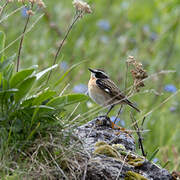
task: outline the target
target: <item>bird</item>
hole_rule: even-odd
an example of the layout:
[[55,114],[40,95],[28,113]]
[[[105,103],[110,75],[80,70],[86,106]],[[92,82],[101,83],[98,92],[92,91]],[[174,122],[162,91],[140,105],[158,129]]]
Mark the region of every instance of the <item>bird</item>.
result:
[[[115,83],[111,80],[109,76],[104,70],[98,69],[94,69],[88,68],[91,73],[91,75],[90,79],[88,83],[88,93],[91,99],[97,103],[98,104],[104,107],[110,107],[106,114],[106,117],[116,104],[127,104],[138,112],[140,112],[140,111],[135,105],[135,104],[130,101],[122,92]],[[120,114],[120,111],[119,112]]]

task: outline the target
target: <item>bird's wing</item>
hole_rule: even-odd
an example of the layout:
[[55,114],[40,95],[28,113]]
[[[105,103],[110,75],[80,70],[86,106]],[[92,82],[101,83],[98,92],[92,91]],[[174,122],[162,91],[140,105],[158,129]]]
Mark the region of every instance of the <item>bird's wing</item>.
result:
[[125,96],[116,85],[114,82],[109,79],[98,79],[97,78],[96,83],[98,86],[100,88],[105,92],[110,95],[110,96],[115,97],[118,99],[122,99],[126,97]]
[[137,111],[140,112],[140,111],[132,102],[127,99],[127,98],[120,90],[116,85],[114,82],[109,79],[98,79],[97,78],[96,83],[98,86],[100,88],[105,92],[111,96],[111,97],[121,101],[121,100],[125,103],[132,107],[133,108]]

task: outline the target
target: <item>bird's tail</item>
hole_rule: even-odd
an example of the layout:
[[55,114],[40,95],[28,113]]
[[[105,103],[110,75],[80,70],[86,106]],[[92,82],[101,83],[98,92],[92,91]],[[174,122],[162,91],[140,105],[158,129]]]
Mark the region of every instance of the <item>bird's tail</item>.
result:
[[135,104],[130,101],[126,99],[125,102],[126,103],[137,111],[140,112],[141,112],[136,106]]

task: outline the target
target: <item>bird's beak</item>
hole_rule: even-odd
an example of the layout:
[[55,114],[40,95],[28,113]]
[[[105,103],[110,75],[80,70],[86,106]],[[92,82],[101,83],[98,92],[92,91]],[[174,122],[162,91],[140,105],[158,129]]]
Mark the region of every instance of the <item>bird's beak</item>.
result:
[[93,73],[94,73],[96,72],[92,69],[88,68],[89,71]]

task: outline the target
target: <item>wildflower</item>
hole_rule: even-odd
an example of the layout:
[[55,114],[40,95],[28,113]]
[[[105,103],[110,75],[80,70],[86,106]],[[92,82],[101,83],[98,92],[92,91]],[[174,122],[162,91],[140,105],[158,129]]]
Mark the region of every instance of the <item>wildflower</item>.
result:
[[105,31],[107,31],[111,28],[110,27],[109,21],[105,20],[101,20],[97,22],[97,26],[101,29]]
[[171,93],[175,93],[177,90],[177,89],[174,85],[170,84],[169,84],[165,86],[164,89],[166,91]]
[[73,3],[74,6],[77,11],[85,13],[92,13],[91,7],[85,2],[84,2],[81,0],[74,0]]
[[160,160],[158,158],[154,158],[152,161],[155,163],[156,163]]
[[68,63],[65,61],[61,61],[60,66],[61,69],[65,71],[68,69]]
[[27,12],[29,9],[25,7],[24,6],[21,10],[21,13],[22,17],[27,17],[27,15],[28,17]]
[[[119,122],[120,126],[124,127],[125,125],[125,121],[124,121],[119,118],[117,118],[116,123],[117,125]],[[114,122],[116,118],[117,117],[114,116],[110,117],[111,121]]]
[[150,40],[153,41],[157,40],[158,36],[155,32],[152,32],[150,35]]
[[74,85],[73,91],[76,93],[86,93],[88,89],[87,85],[83,84],[79,84],[75,86]]
[[170,112],[174,112],[178,109],[177,108],[173,106],[169,108]]
[[143,26],[143,30],[145,33],[149,33],[150,31],[149,25],[145,25]]

